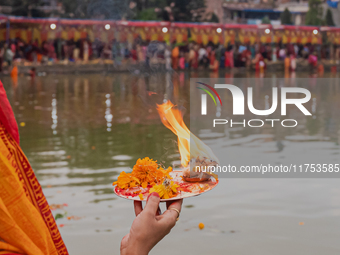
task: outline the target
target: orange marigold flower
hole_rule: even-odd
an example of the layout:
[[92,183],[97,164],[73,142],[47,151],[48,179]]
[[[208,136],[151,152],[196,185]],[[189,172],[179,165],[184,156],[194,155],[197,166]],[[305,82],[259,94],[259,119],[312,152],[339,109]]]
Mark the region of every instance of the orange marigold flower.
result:
[[116,182],[113,183],[113,185],[118,185],[116,186],[122,189],[125,189],[135,187],[139,185],[140,184],[139,180],[135,177],[133,177],[131,173],[125,173],[123,170],[119,176]]
[[173,170],[170,166],[166,170],[159,166],[156,161],[155,161],[147,157],[142,159],[138,159],[136,163],[133,168],[133,171],[130,173],[126,173],[123,171],[119,176],[117,181],[112,184],[117,185],[119,188],[124,189],[140,186],[143,188],[145,188],[149,185],[153,186],[163,182],[165,178],[172,179],[169,173]]
[[150,157],[146,157],[143,159],[138,159],[134,167],[133,166],[132,176],[138,178],[142,187],[145,188],[149,185],[154,185],[159,183],[162,182],[165,177],[165,176],[169,176],[169,172],[171,172],[172,168],[170,167],[166,170],[160,167],[158,167],[157,161],[155,161],[149,158]]
[[168,178],[165,178],[163,182],[162,183],[158,185],[154,185],[149,191],[149,193],[156,192],[158,193],[161,199],[168,199],[176,196],[178,189],[179,185],[178,185],[172,181]]

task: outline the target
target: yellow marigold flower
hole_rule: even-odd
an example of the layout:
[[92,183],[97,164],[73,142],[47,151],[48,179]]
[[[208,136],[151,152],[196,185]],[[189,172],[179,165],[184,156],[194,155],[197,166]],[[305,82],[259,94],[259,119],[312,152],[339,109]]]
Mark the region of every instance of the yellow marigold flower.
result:
[[138,197],[139,195],[140,200],[143,200],[143,194],[139,194]]
[[176,196],[179,185],[176,184],[168,178],[165,178],[162,184],[156,185],[153,186],[149,191],[149,193],[156,192],[158,193],[161,199],[168,199]]
[[122,189],[126,189],[129,188],[136,187],[140,184],[139,180],[135,177],[133,177],[131,173],[125,173],[123,170],[119,176],[116,182],[113,183],[113,187],[114,185],[118,185],[116,186]]

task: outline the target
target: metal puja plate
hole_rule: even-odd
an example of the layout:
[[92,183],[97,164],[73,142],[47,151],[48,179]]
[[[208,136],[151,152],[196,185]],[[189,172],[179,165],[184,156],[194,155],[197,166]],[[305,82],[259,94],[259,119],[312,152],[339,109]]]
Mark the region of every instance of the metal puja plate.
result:
[[[167,199],[161,199],[161,201],[168,201],[186,198],[200,195],[216,187],[219,181],[212,177],[211,176],[209,180],[201,182],[187,182],[182,179],[183,172],[180,170],[176,170],[169,173],[175,183],[179,185],[177,196]],[[121,189],[116,186],[115,185],[114,190],[115,194],[120,197],[131,200],[146,201],[149,194],[150,187],[144,188],[140,187],[136,187],[128,189]],[[139,194],[143,194],[143,199],[140,199]]]

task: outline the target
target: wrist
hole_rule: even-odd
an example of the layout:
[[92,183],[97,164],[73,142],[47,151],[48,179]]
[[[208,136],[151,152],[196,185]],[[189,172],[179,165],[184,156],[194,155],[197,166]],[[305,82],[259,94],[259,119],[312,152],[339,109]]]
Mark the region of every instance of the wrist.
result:
[[148,255],[148,254],[150,250],[145,247],[145,246],[134,243],[129,243],[128,245],[123,248],[121,246],[121,255]]

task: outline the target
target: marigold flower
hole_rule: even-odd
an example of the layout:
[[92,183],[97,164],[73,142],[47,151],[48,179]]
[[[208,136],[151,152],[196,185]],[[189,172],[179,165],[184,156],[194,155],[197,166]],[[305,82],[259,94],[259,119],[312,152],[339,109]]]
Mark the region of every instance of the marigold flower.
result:
[[122,189],[126,189],[128,188],[137,187],[140,183],[140,181],[130,173],[125,173],[123,170],[119,176],[116,182],[113,183],[113,185],[118,185],[116,186]]
[[169,176],[169,172],[171,172],[172,168],[170,167],[166,170],[160,167],[158,167],[157,161],[155,161],[149,158],[150,157],[146,157],[143,159],[138,159],[135,165],[131,174],[139,180],[142,187],[145,188],[149,185],[154,185],[159,183],[163,181],[163,179],[167,176]]
[[199,227],[200,230],[204,229],[205,226],[204,223],[199,223],[198,227]]
[[171,179],[169,174],[172,170],[171,166],[165,170],[156,163],[158,162],[146,157],[145,158],[137,160],[136,164],[135,164],[131,173],[126,173],[123,171],[119,176],[117,181],[112,184],[117,185],[119,188],[124,189],[140,186],[143,188],[147,188],[148,184],[149,185],[153,186],[157,184],[162,183],[165,178]]
[[165,178],[163,182],[162,183],[158,185],[154,185],[149,191],[149,193],[156,192],[158,193],[161,199],[168,199],[176,196],[179,185],[178,185],[172,181],[168,178]]

